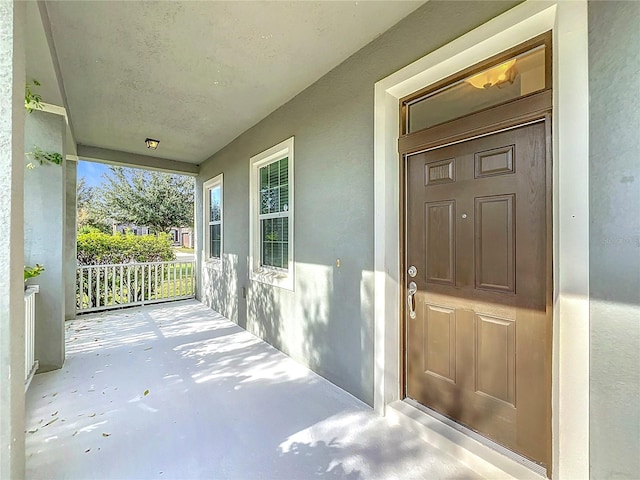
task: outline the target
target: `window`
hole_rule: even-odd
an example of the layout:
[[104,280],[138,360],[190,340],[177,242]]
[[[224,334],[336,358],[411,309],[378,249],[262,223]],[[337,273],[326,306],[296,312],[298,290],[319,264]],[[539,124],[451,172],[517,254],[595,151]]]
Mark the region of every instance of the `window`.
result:
[[251,168],[250,189],[251,205],[250,242],[251,248],[250,257],[251,279],[293,290],[293,197],[293,137],[251,158]]
[[205,263],[220,270],[222,265],[223,239],[223,211],[222,202],[223,176],[221,174],[204,183],[203,189],[204,209],[204,244],[203,259]]
[[405,114],[403,133],[411,133],[441,124],[466,115],[551,88],[550,66],[551,62],[551,34],[545,34],[486,61],[480,71],[475,67],[470,68],[444,80],[446,86],[440,86],[442,82],[401,100]]

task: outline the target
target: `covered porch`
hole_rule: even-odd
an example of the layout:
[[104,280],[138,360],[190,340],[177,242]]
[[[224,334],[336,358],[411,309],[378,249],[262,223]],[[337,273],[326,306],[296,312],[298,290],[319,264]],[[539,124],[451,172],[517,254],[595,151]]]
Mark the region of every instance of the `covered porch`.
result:
[[[380,478],[542,478],[493,444],[480,442],[460,425],[414,404],[407,392],[405,363],[411,268],[405,257],[402,157],[398,152],[403,101],[476,71],[539,36],[551,35],[548,90],[552,111],[545,111],[546,188],[531,189],[531,195],[546,195],[547,311],[551,341],[545,346],[547,395],[539,405],[546,409],[547,478],[636,478],[640,467],[640,323],[640,209],[638,60],[640,3],[587,1],[192,2],[69,2],[0,0],[0,90],[8,101],[0,110],[0,228],[5,236],[0,243],[0,478]],[[195,176],[194,278],[186,301],[76,317],[76,179],[80,159]],[[32,309],[24,300],[23,266],[45,264]],[[59,154],[63,161],[55,167],[24,170],[35,147]],[[27,113],[25,85],[40,83],[43,109]],[[511,334],[503,336],[506,392],[514,373]],[[454,317],[439,339],[450,347],[447,364],[455,371]],[[454,141],[467,142],[484,128],[466,112],[470,129]],[[272,212],[271,192],[277,189],[287,198]],[[26,393],[22,375],[38,371]],[[149,150],[145,138],[162,141],[159,150]],[[27,327],[24,311],[39,312]]]
[[382,479],[511,478],[505,473],[469,456],[456,458],[406,431],[405,427],[388,418],[378,416],[368,406],[197,301],[191,300],[85,315],[66,323],[67,361],[62,369],[36,376],[27,394],[26,437],[27,479],[58,478],[74,479],[125,478],[295,479],[316,478]]

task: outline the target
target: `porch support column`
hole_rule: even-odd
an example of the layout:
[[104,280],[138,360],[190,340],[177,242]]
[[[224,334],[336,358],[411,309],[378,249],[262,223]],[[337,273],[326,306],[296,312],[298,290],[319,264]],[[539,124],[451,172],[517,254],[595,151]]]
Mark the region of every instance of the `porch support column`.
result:
[[0,479],[23,479],[25,474],[24,421],[25,410],[24,373],[24,338],[23,259],[23,207],[24,133],[24,104],[25,58],[23,36],[25,17],[25,3],[2,0],[0,4],[0,97],[2,101],[0,105]]
[[65,296],[65,320],[75,319],[76,299],[75,291],[77,256],[76,247],[77,243],[76,230],[76,197],[77,175],[77,161],[71,160],[66,160],[65,197],[65,227],[64,244]]
[[[25,171],[24,208],[25,230],[24,234],[25,264],[31,266],[37,263],[43,265],[45,270],[42,274],[29,282],[40,285],[40,291],[36,298],[35,356],[40,366],[38,373],[61,368],[65,359],[64,328],[66,297],[65,251],[66,205],[65,179],[66,175],[66,160],[62,165],[48,164],[41,165],[30,159],[36,166]],[[36,147],[46,152],[60,153],[65,158],[65,147],[66,125],[65,118],[60,115],[37,110],[26,114],[25,129],[25,151],[33,151]]]

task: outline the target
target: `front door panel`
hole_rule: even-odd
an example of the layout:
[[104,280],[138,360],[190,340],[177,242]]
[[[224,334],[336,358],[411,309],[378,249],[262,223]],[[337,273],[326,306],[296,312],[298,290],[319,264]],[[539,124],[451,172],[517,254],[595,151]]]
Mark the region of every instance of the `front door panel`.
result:
[[407,396],[454,419],[487,437],[539,463],[549,465],[549,423],[550,419],[549,368],[550,325],[547,308],[547,197],[545,123],[534,124],[418,154],[406,156],[407,187],[406,218],[407,231],[406,264],[416,266],[415,318],[406,318]]

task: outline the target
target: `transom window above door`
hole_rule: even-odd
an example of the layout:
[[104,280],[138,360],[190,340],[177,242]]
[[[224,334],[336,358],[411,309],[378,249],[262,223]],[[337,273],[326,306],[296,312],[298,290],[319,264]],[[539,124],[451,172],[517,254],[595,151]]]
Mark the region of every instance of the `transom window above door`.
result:
[[518,99],[551,88],[551,34],[544,34],[516,48],[503,53],[469,69],[465,70],[434,85],[425,90],[415,93],[401,101],[403,128],[402,134],[407,134],[435,126],[463,116]]

